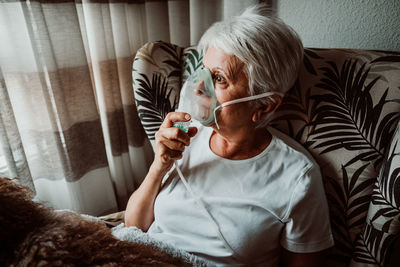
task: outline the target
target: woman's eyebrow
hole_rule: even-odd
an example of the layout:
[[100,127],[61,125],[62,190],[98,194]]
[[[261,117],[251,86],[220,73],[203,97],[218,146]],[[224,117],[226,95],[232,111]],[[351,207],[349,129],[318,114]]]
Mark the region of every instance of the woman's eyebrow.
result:
[[215,67],[211,70],[213,71],[217,70],[221,72],[226,76],[228,76],[224,69],[221,67]]
[[[228,75],[227,74],[223,68],[221,67],[215,67],[211,69],[209,69],[211,74],[214,80],[214,73],[217,71],[221,72],[228,80],[231,80],[231,77]],[[203,68],[207,67],[202,63],[201,67]]]
[[[228,65],[228,70],[224,70],[223,68],[218,66],[219,67],[215,67],[210,70],[212,74],[217,71],[221,72],[228,80],[234,81],[237,73],[237,71],[233,71]],[[203,67],[205,67],[204,65],[203,63]]]
[[244,66],[244,65],[242,62],[235,58],[237,60],[232,60],[234,61],[229,64],[228,63],[226,72],[222,67],[216,67],[212,69],[212,71],[217,70],[221,72],[225,75],[227,79],[232,81],[235,82],[238,76],[238,75],[242,70]]

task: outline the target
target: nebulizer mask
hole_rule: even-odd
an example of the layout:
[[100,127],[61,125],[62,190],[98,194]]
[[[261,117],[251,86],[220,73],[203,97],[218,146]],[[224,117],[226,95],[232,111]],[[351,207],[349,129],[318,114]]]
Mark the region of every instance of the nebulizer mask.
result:
[[[179,105],[177,111],[189,113],[191,117],[206,126],[211,126],[214,122],[214,114],[213,112],[218,103],[215,93],[213,81],[210,71],[206,68],[200,68],[191,75],[188,78],[181,89]],[[174,124],[174,127],[177,127],[187,132],[190,122],[179,122]]]
[[[179,107],[176,111],[188,113],[190,114],[192,118],[198,121],[205,126],[210,126],[216,124],[217,129],[220,129],[218,122],[219,113],[222,108],[228,105],[249,101],[270,96],[277,93],[269,92],[261,94],[237,99],[220,104],[216,98],[213,79],[209,69],[205,68],[200,68],[191,75],[188,78],[181,89]],[[174,126],[187,132],[190,124],[190,122],[175,122]]]

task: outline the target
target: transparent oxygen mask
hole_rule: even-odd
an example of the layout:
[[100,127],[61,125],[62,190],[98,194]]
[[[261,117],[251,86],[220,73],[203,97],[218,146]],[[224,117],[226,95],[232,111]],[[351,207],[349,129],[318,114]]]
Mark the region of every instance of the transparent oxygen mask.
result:
[[[178,108],[176,111],[189,113],[193,119],[198,121],[204,125],[209,126],[213,124],[215,120],[214,109],[219,105],[215,94],[213,80],[210,71],[206,68],[200,68],[191,75],[184,84],[180,93],[180,99]],[[189,130],[190,121],[186,122],[178,122],[174,123],[174,127],[180,128],[186,132]]]
[[[216,127],[220,129],[218,122],[218,117],[222,108],[231,105],[243,102],[251,101],[262,98],[269,97],[276,95],[283,96],[281,93],[272,91],[240,98],[232,100],[219,104],[215,94],[212,76],[208,68],[201,68],[194,72],[187,80],[182,87],[180,95],[180,100],[178,108],[176,111],[189,113],[191,117],[206,126],[210,126],[215,123]],[[174,126],[187,132],[191,122],[175,122]]]

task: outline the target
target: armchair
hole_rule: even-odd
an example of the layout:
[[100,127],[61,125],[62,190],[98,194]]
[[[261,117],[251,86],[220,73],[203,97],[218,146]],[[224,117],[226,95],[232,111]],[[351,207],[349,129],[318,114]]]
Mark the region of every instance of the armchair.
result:
[[[399,238],[400,230],[400,123],[400,53],[367,50],[331,49],[315,49],[307,48],[299,78],[295,85],[289,92],[275,115],[271,125],[295,139],[309,151],[320,165],[329,206],[331,223],[335,244],[328,256],[329,266],[385,266],[391,262],[393,247]],[[194,47],[183,48],[164,42],[150,42],[140,48],[134,60],[132,76],[136,103],[140,120],[154,148],[154,136],[167,113],[176,109],[178,105],[181,85],[192,72],[201,66],[202,56]]]

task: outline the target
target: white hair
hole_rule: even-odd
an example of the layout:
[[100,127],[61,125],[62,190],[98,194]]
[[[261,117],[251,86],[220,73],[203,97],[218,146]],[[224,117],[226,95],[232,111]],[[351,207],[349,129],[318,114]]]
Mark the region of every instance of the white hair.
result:
[[[272,14],[271,10],[267,8],[264,4],[248,7],[242,14],[213,24],[204,34],[200,40],[198,48],[204,54],[209,47],[213,47],[221,49],[228,54],[234,55],[245,64],[244,68],[249,84],[250,95],[255,95],[267,92],[274,92],[283,97],[288,90],[293,86],[297,78],[303,58],[303,46],[299,37],[295,31],[281,20]],[[264,98],[256,101],[260,107],[268,105],[275,98]],[[257,127],[265,127],[270,120],[272,113],[258,122]]]

